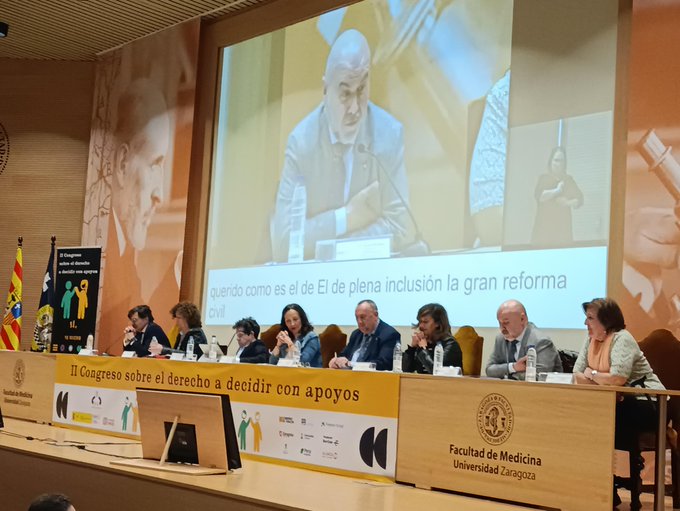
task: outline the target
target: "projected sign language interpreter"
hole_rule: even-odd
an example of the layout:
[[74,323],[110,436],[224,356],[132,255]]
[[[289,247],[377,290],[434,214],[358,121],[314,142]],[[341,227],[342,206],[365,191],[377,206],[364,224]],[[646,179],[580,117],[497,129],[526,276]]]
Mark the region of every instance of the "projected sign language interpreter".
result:
[[675,201],[675,207],[641,207],[627,213],[624,244],[623,283],[644,313],[658,322],[678,323],[674,326],[680,326],[680,297],[676,294],[672,295],[669,304],[662,298],[664,283],[662,270],[680,270],[680,165],[671,153],[671,148],[664,145],[653,130],[649,130],[639,142],[637,148],[652,172],[656,175]]
[[[357,30],[348,30],[339,36],[330,48],[323,80],[323,101],[297,125],[289,135],[271,228],[273,255],[275,261],[289,261],[291,240],[304,238],[304,259],[314,259],[318,241],[351,238],[387,237],[391,239],[391,251],[399,251],[414,240],[415,228],[408,209],[408,186],[404,164],[403,130],[401,123],[384,110],[369,101],[369,81],[371,54],[366,38]],[[304,210],[304,221],[295,221],[301,210]]]

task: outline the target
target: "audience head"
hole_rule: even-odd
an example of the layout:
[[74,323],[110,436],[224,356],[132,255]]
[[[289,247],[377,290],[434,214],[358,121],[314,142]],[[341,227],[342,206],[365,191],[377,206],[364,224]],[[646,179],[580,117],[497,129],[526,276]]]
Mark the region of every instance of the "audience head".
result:
[[145,305],[139,305],[132,308],[128,313],[128,317],[136,331],[141,332],[149,323],[155,321],[151,310],[149,306]]
[[367,335],[373,333],[377,327],[379,321],[378,308],[374,301],[366,299],[359,302],[356,307],[355,312],[355,316],[358,328],[363,334]]
[[324,105],[330,128],[340,143],[347,144],[354,143],[363,119],[367,111],[369,91],[369,75],[371,55],[369,46],[363,34],[357,30],[351,29],[342,33],[333,44],[328,55],[324,77]]
[[297,337],[302,337],[314,329],[310,323],[305,312],[300,305],[294,303],[285,306],[282,312],[280,326],[282,331],[286,331],[293,342]]
[[189,330],[195,328],[201,328],[202,326],[200,311],[196,305],[188,301],[184,301],[176,304],[170,311],[172,318],[176,320],[176,324],[181,333],[185,333]]
[[34,499],[30,505],[27,511],[75,511],[75,509],[69,499],[69,498],[61,494],[43,494]]
[[596,298],[588,302],[581,304],[586,315],[585,324],[587,326],[589,337],[594,340],[603,341],[610,334],[625,329],[626,326],[623,314],[618,304],[613,300],[609,298]]
[[497,313],[497,319],[501,333],[507,341],[518,340],[528,323],[528,319],[525,308],[522,303],[516,300],[509,300],[502,303],[499,307]]
[[236,331],[236,335],[237,341],[240,347],[245,347],[249,345],[258,338],[260,331],[260,327],[255,319],[251,317],[239,319],[233,327]]
[[436,342],[445,338],[446,336],[451,335],[451,329],[447,312],[445,308],[440,304],[436,303],[431,303],[423,306],[418,310],[417,317],[417,322],[415,326],[422,332],[429,343]]

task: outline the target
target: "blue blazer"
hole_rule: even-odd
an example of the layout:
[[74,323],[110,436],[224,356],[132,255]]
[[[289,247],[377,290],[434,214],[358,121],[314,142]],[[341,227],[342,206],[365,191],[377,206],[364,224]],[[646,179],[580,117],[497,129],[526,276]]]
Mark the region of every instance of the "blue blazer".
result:
[[160,326],[152,322],[150,322],[144,332],[137,332],[133,340],[128,345],[124,347],[124,351],[135,351],[138,357],[145,357],[150,355],[148,348],[154,336],[160,344],[165,347],[170,348],[169,340]]
[[[368,362],[376,362],[376,370],[392,370],[394,348],[396,343],[401,343],[401,337],[398,331],[380,319],[378,325],[369,341],[363,361]],[[360,345],[363,337],[362,333],[358,328],[351,333],[347,346],[339,355],[350,360]]]

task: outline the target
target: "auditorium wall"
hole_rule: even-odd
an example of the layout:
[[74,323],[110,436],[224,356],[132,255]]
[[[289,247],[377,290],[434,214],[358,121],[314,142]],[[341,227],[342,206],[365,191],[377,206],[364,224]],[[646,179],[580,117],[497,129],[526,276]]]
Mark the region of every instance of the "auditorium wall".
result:
[[0,123],[4,141],[8,140],[9,151],[0,155],[0,217],[2,224],[0,231],[0,295],[4,304],[16,253],[17,236],[23,236],[23,272],[24,276],[22,350],[30,348],[40,291],[49,253],[51,235],[57,236],[57,246],[76,246],[80,244],[91,113],[94,76],[94,63],[6,59],[0,59],[2,74],[0,81]]

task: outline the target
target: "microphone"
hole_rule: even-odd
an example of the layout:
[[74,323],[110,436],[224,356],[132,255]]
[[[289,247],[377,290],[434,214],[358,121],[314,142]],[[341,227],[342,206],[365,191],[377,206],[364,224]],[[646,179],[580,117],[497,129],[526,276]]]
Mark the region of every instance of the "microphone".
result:
[[234,339],[236,335],[237,331],[235,330],[231,338],[228,342],[226,348],[224,352],[224,355],[227,355],[228,353],[229,348]]
[[371,157],[376,162],[378,167],[397,196],[406,210],[413,224],[415,232],[415,239],[413,243],[401,248],[400,253],[401,256],[419,256],[430,255],[431,251],[429,245],[424,239],[414,215],[408,203],[403,196],[377,155],[367,148],[365,144],[358,144],[357,148],[359,153],[367,155]]

